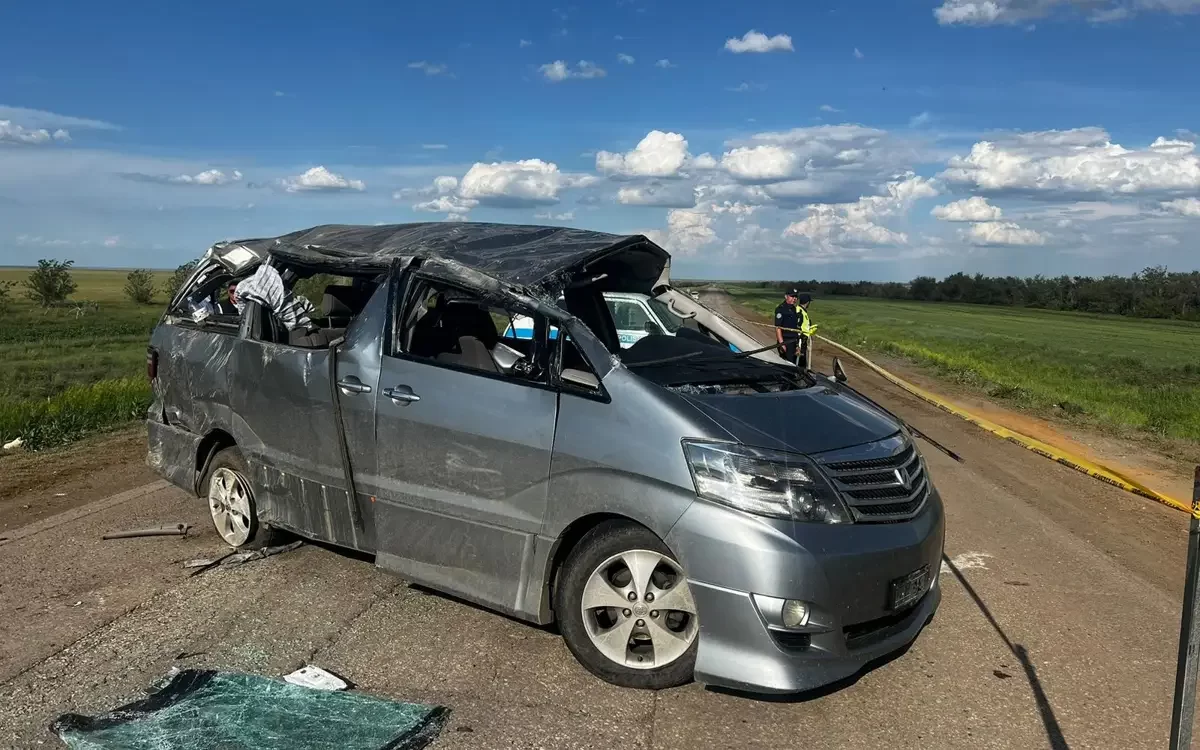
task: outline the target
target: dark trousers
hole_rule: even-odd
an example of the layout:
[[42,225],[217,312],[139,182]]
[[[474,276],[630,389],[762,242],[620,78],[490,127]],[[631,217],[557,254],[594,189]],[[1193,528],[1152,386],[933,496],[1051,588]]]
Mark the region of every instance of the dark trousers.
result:
[[791,339],[785,338],[783,341],[784,356],[787,361],[791,363],[797,363],[800,346],[800,339]]

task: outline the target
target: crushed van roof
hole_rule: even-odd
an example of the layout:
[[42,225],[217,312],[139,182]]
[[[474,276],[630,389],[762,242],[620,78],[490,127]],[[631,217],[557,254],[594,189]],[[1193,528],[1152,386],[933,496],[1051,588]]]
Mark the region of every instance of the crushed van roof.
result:
[[386,270],[398,262],[406,264],[414,259],[439,259],[456,263],[512,285],[526,287],[538,286],[565,272],[581,268],[591,261],[625,247],[641,245],[667,258],[669,254],[641,235],[620,235],[562,227],[468,222],[428,222],[377,226],[359,225],[322,225],[274,237],[221,243],[218,247],[244,246],[263,256],[268,253],[285,261],[306,265],[369,272]]

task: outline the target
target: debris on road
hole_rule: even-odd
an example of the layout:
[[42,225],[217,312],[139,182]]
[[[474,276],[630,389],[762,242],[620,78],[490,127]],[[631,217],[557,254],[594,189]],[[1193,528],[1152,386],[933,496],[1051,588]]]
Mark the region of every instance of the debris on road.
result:
[[108,540],[146,537],[163,536],[186,536],[187,532],[190,528],[190,525],[185,523],[180,523],[169,526],[123,531],[106,533],[102,537],[103,540]]
[[346,690],[350,687],[349,683],[337,676],[319,667],[312,665],[308,665],[283,677],[284,681],[292,684],[317,690],[336,691]]
[[232,747],[252,747],[261,750],[289,750],[302,747],[337,747],[373,750],[402,747],[413,750],[426,747],[440,734],[448,717],[448,710],[442,706],[397,702],[356,693],[314,689],[256,675],[204,670],[181,670],[168,675],[168,679],[145,698],[97,717],[66,713],[54,721],[51,728],[71,750],[214,750]]
[[186,561],[183,567],[195,569],[190,575],[194,576],[216,567],[238,565],[248,562],[265,558],[297,549],[303,544],[302,539],[288,544],[242,552],[232,551],[216,558],[206,559],[202,558]]

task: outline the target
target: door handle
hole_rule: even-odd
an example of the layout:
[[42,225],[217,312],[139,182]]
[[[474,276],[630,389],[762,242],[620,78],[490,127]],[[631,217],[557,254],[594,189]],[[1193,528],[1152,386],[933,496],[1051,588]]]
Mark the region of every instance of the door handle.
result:
[[337,382],[337,386],[346,394],[359,394],[370,393],[372,389],[369,385],[363,383],[356,377],[350,376]]
[[420,397],[412,391],[410,387],[401,385],[392,388],[388,388],[383,391],[383,394],[398,404],[402,404],[420,401]]

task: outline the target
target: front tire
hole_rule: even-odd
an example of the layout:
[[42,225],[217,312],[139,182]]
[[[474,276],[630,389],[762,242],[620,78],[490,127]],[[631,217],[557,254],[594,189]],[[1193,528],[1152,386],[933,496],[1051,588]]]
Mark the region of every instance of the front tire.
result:
[[202,496],[206,498],[215,528],[225,543],[236,549],[258,549],[268,546],[277,540],[277,534],[260,522],[246,463],[237,448],[231,447],[222,450],[214,455],[201,488]]
[[663,542],[649,530],[631,523],[610,522],[596,527],[581,540],[558,574],[555,593],[555,613],[566,644],[578,661],[592,673],[608,682],[625,687],[657,690],[685,684],[693,680],[699,630],[696,609],[683,569]]

